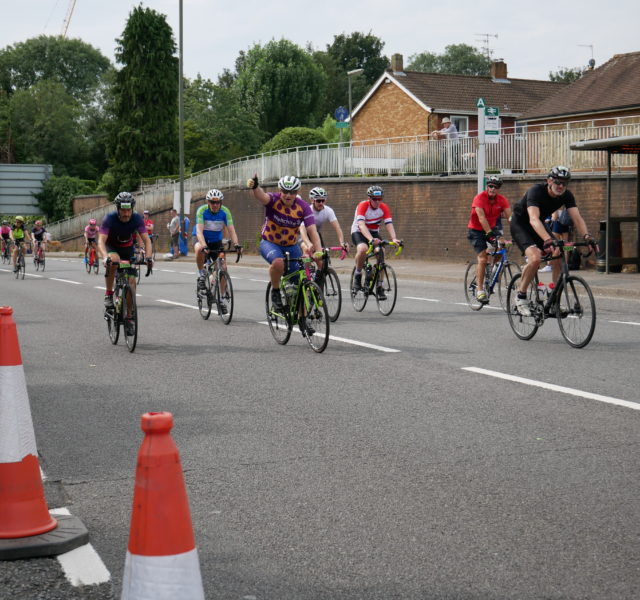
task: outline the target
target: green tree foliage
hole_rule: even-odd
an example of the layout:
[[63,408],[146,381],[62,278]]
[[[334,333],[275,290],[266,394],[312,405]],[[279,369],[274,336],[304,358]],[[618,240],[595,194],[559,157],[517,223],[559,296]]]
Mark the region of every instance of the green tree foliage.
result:
[[41,209],[50,221],[60,220],[73,214],[72,205],[72,201],[75,196],[94,193],[95,185],[95,181],[90,181],[82,180],[76,177],[64,176],[52,176],[43,184],[43,188],[41,192],[35,195]]
[[452,74],[482,76],[489,76],[491,64],[490,59],[473,47],[466,44],[454,44],[446,46],[444,53],[440,54],[425,52],[410,56],[407,70],[412,71],[430,72]]
[[327,140],[320,130],[302,127],[288,127],[282,130],[262,146],[260,152],[269,152],[284,149],[305,146],[320,144],[325,144]]
[[[336,120],[331,115],[327,114],[323,123],[319,130],[325,138],[328,143],[335,143],[340,141],[347,142],[351,139],[350,133],[350,128],[340,128],[336,127]],[[341,131],[342,133],[342,139],[341,136]]]
[[42,35],[0,50],[0,88],[10,94],[18,90],[27,89],[41,81],[52,80],[60,82],[68,93],[77,100],[81,100],[91,93],[101,78],[111,67],[110,61],[98,50],[78,39],[67,39],[60,36],[48,36]]
[[121,39],[117,39],[116,61],[124,67],[115,75],[114,96],[114,123],[109,142],[109,156],[112,164],[109,194],[114,196],[120,189],[135,189],[141,178],[162,174],[172,173],[177,170],[178,152],[177,120],[178,114],[178,60],[176,56],[176,46],[171,29],[164,15],[138,5],[130,14]]
[[561,68],[557,71],[549,72],[549,80],[553,82],[572,83],[577,80],[581,78],[585,71],[585,69],[581,67],[574,68]]
[[264,46],[256,45],[248,51],[241,62],[234,88],[237,90],[247,111],[259,115],[259,128],[271,136],[287,126],[314,126],[320,104],[326,88],[326,76],[308,53],[288,40],[282,39],[278,41],[273,40]]

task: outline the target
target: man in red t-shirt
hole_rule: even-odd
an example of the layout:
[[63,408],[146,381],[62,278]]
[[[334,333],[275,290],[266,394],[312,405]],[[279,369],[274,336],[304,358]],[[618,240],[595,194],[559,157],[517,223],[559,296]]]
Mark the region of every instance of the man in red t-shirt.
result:
[[485,271],[488,258],[487,253],[487,243],[495,245],[497,238],[503,233],[496,228],[496,223],[503,213],[508,220],[511,215],[511,209],[508,200],[497,191],[502,185],[502,180],[496,176],[490,176],[487,180],[487,189],[474,197],[469,220],[467,237],[477,254],[476,281],[477,298],[478,302],[487,302],[488,298],[484,288]]

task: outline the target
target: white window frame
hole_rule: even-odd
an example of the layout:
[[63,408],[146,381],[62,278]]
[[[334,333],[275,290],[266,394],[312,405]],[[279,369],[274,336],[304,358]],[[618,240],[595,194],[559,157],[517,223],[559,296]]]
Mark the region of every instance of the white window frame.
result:
[[459,116],[453,115],[450,117],[452,122],[456,128],[460,137],[468,137],[469,131],[469,116]]

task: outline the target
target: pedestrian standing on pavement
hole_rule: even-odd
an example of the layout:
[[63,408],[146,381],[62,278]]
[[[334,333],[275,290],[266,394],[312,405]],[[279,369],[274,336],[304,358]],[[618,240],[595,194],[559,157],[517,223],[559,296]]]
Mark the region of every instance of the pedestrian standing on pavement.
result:
[[170,214],[170,220],[167,226],[170,236],[170,251],[176,260],[179,256],[179,245],[180,223],[177,211],[176,209],[171,209]]

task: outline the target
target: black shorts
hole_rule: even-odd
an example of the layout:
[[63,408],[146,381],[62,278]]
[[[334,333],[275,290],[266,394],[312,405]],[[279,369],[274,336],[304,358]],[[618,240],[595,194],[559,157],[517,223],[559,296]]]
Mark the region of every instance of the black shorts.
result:
[[522,252],[523,254],[528,247],[535,246],[542,250],[544,241],[535,231],[528,221],[525,223],[513,217],[510,224],[510,229],[512,237]]
[[[476,253],[479,254],[487,249],[487,243],[485,234],[483,230],[477,230],[469,228],[467,234],[467,238],[470,242]],[[501,234],[500,230],[495,226],[492,231],[495,236],[500,236]]]
[[134,255],[134,246],[120,247],[115,247],[107,245],[106,248],[108,253],[117,253],[121,260],[128,261],[133,261]]
[[219,253],[223,251],[223,245],[222,241],[217,241],[215,242],[207,242],[207,247],[209,251],[209,255],[213,261],[216,259]]
[[[357,247],[358,244],[363,243],[369,245],[368,239],[359,231],[351,233],[353,243]],[[373,238],[380,239],[379,232],[369,231]]]

